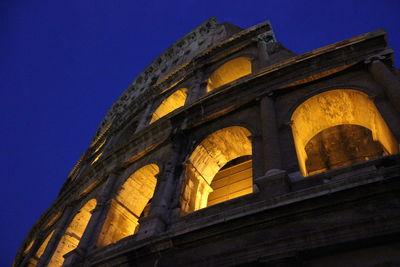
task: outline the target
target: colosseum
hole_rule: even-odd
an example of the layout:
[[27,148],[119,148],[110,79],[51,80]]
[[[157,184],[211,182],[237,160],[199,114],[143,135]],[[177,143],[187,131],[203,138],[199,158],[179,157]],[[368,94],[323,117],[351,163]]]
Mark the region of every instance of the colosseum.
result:
[[285,266],[400,266],[400,164],[399,146],[400,134],[400,70],[394,67],[392,49],[388,46],[385,30],[377,30],[326,46],[297,56],[278,42],[268,21],[246,29],[211,18],[168,48],[141,73],[112,106],[101,123],[90,145],[70,173],[57,198],[32,228],[16,255],[14,266]]

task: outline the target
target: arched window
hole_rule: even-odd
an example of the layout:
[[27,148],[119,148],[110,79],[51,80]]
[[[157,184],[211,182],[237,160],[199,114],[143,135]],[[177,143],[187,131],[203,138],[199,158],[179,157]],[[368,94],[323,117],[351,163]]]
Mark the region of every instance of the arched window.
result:
[[212,73],[208,80],[207,88],[207,92],[208,92],[223,85],[231,82],[242,77],[252,73],[251,62],[249,58],[243,57],[238,58],[234,59],[227,62],[221,66],[216,70]]
[[252,134],[245,128],[237,126],[232,126],[216,131],[205,138],[195,149],[188,159],[186,166],[186,179],[181,198],[181,208],[182,214],[184,214],[234,198],[247,194],[252,193],[252,163],[250,157],[252,154],[252,146],[248,137]]
[[58,220],[61,215],[61,212],[57,212],[48,222],[44,227],[44,229],[46,229],[53,225],[54,225],[54,223]]
[[375,158],[384,155],[398,153],[398,144],[373,102],[364,93],[354,90],[332,90],[317,95],[310,98],[300,105],[295,111],[292,116],[292,130],[301,172],[305,176],[314,174],[350,164]]
[[40,246],[37,250],[34,256],[35,257],[30,258],[28,262],[28,266],[31,267],[36,266],[38,262],[38,261],[44,252],[51,238],[54,233],[54,230],[48,234]]
[[172,94],[163,101],[162,102],[154,112],[151,119],[150,124],[180,107],[184,106],[187,96],[187,88],[181,88]]
[[34,240],[31,240],[25,248],[23,252],[23,254],[27,254],[30,250],[32,247],[34,243]]
[[153,164],[149,164],[141,168],[132,174],[121,187],[116,197],[112,202],[97,243],[98,246],[104,246],[116,242],[125,237],[132,235],[137,232],[139,225],[138,219],[147,215],[151,199],[153,195],[157,181],[156,175],[159,173],[159,169],[157,165]]
[[64,259],[64,255],[73,250],[77,247],[82,236],[91,217],[92,213],[96,206],[96,199],[91,199],[86,203],[74,217],[71,222],[58,244],[56,249],[50,261],[48,266],[62,266]]

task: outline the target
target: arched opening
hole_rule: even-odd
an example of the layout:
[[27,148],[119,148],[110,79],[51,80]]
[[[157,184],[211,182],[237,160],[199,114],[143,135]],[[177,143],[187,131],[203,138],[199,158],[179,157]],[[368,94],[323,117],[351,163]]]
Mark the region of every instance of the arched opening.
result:
[[112,201],[107,217],[103,225],[97,244],[99,246],[104,246],[116,242],[125,237],[135,234],[138,230],[140,218],[147,216],[148,211],[153,194],[156,186],[157,180],[156,176],[159,172],[158,166],[154,164],[149,164],[139,169],[130,176],[122,186],[117,195]]
[[187,88],[181,88],[172,94],[163,101],[162,102],[154,112],[150,121],[150,124],[154,122],[173,111],[183,106],[184,106],[187,96]]
[[371,159],[384,155],[398,153],[398,144],[376,107],[366,94],[355,90],[332,90],[314,96],[302,103],[295,111],[292,116],[292,130],[296,148],[300,169],[304,177],[307,176],[354,163]]
[[54,225],[54,223],[58,220],[61,215],[61,212],[57,212],[48,222],[44,227],[44,229],[46,229],[53,225]]
[[213,191],[209,194],[207,202],[207,206],[215,205],[221,202],[229,200],[247,194],[252,193],[252,163],[251,156],[242,156],[231,161],[224,165],[217,173],[214,177],[210,185]]
[[388,153],[379,141],[374,141],[373,138],[372,131],[364,127],[351,124],[347,124],[343,125],[339,125],[328,128],[315,135],[306,145],[305,150],[307,157],[305,164],[309,175],[319,173],[328,170],[375,158],[388,154]]
[[27,254],[30,250],[32,247],[34,243],[34,240],[31,240],[25,248],[23,252],[23,254]]
[[195,149],[187,161],[186,168],[186,179],[181,198],[181,211],[182,215],[234,198],[250,193],[252,193],[252,168],[251,164],[252,146],[248,137],[252,134],[245,128],[237,126],[232,126],[216,131],[205,138]]
[[101,152],[97,154],[94,158],[90,164],[92,165],[96,163],[101,157],[103,154],[103,152]]
[[103,147],[106,143],[108,139],[107,137],[105,138],[97,145],[96,146],[96,147],[92,153],[92,154],[96,154],[99,150],[103,148]]
[[53,255],[49,263],[49,266],[62,266],[64,259],[64,255],[73,250],[77,247],[91,217],[92,212],[95,208],[97,203],[95,199],[91,199],[81,208],[79,212],[75,215],[70,224],[61,238]]
[[249,58],[243,57],[238,58],[234,59],[227,62],[221,66],[211,74],[208,80],[207,88],[207,92],[208,92],[223,85],[231,82],[242,77],[252,73],[251,62]]
[[54,233],[54,230],[48,234],[40,246],[37,250],[34,256],[29,259],[28,264],[29,267],[33,267],[36,266],[40,258],[44,252],[51,238]]

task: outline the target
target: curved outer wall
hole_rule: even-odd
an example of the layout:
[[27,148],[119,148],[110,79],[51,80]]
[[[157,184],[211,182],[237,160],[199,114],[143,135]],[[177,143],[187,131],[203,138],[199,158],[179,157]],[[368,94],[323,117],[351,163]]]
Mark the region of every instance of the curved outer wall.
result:
[[[89,200],[96,200],[97,204],[86,224],[76,226],[85,230],[74,248],[64,256],[64,266],[232,266],[245,265],[292,266],[296,265],[315,266],[347,263],[357,266],[373,266],[381,264],[399,264],[400,209],[399,188],[400,159],[397,145],[391,153],[306,177],[301,176],[291,124],[292,113],[308,99],[323,92],[337,90],[357,90],[368,96],[384,120],[394,140],[400,140],[400,110],[396,103],[400,103],[400,83],[392,62],[393,51],[387,46],[385,31],[375,31],[327,46],[302,55],[296,55],[276,41],[268,21],[245,30],[228,23],[218,23],[215,18],[211,18],[171,46],[145,69],[113,105],[101,124],[90,146],[72,170],[57,199],[32,228],[16,257],[14,266],[46,266],[73,219]],[[251,158],[252,188],[251,193],[195,211],[185,211],[182,204],[190,178],[188,172],[191,155],[207,137],[220,129],[245,129],[238,140],[251,140]],[[151,203],[145,216],[129,211],[129,207],[118,202],[118,192],[123,188],[129,191],[126,181],[145,166],[155,166],[158,174],[152,174],[157,183],[146,194]],[[251,62],[251,73],[207,92],[207,80],[219,67],[236,58],[248,58]],[[97,241],[104,233],[104,223],[112,220],[109,214],[125,215],[124,226],[129,217],[141,226],[127,234],[114,229],[120,238],[110,238],[103,246]],[[187,88],[185,104],[150,124],[153,113],[164,100],[181,88]],[[34,257],[37,250],[45,247],[40,258]],[[42,245],[51,232],[47,247]],[[220,147],[230,147],[229,139]],[[141,179],[145,182],[146,172]]]

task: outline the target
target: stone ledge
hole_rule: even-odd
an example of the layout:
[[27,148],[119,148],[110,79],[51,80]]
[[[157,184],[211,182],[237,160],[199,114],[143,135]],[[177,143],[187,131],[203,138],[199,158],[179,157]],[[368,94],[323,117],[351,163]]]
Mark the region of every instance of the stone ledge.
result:
[[275,169],[270,169],[264,176],[258,177],[254,179],[254,183],[259,193],[262,198],[271,198],[280,195],[288,193],[290,191],[289,178],[287,172],[283,170]]

